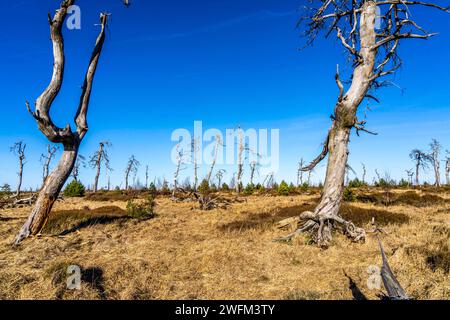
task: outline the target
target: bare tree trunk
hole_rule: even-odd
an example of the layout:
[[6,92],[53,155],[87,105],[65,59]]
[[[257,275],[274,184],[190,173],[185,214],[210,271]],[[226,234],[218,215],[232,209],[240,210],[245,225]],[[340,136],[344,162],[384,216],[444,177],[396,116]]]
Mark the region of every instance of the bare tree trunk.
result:
[[302,168],[303,168],[305,163],[304,162],[303,157],[298,164],[297,177],[297,186],[299,186],[303,185],[303,173]]
[[237,167],[236,184],[235,189],[237,193],[241,192],[242,181],[241,183],[243,171],[243,161],[242,156],[245,146],[244,148],[243,134],[242,130],[239,126],[238,131],[238,152]]
[[102,13],[100,16],[101,30],[96,42],[85,77],[79,104],[75,119],[77,131],[73,133],[69,124],[63,129],[56,126],[50,118],[50,108],[62,85],[65,61],[64,52],[64,43],[62,33],[62,27],[67,15],[67,9],[74,4],[75,0],[64,0],[53,18],[49,17],[54,58],[53,73],[52,79],[48,87],[36,101],[35,105],[36,111],[32,113],[29,103],[27,103],[28,110],[36,121],[40,130],[51,142],[60,143],[64,146],[64,151],[56,169],[50,174],[39,193],[35,206],[27,220],[19,232],[13,244],[17,245],[28,236],[38,234],[45,225],[53,205],[57,198],[64,184],[72,172],[77,156],[79,146],[88,130],[87,119],[87,113],[94,76],[103,46],[108,15]]
[[193,162],[194,166],[194,181],[193,190],[196,191],[197,191],[198,183],[198,173],[197,156],[198,146],[196,138],[194,137],[192,141]]
[[102,143],[99,144],[99,149],[97,153],[98,155],[96,161],[96,173],[93,186],[93,191],[94,193],[97,192],[98,188],[98,181],[100,176],[101,168],[101,163],[102,161],[104,144]]
[[362,177],[362,183],[365,184],[366,172],[366,167],[364,163],[362,163],[362,168],[363,172]]
[[77,142],[75,145],[66,147],[56,168],[48,177],[45,181],[36,201],[35,205],[30,215],[17,236],[16,243],[18,243],[25,238],[31,235],[39,234],[46,223],[49,215],[54,203],[57,199],[62,188],[65,182],[71,174],[76,158],[78,151],[79,144]]
[[415,181],[416,186],[420,186],[419,176],[420,162],[418,161],[417,160],[416,167],[415,179],[416,183]]
[[219,147],[221,144],[221,140],[220,135],[216,135],[214,150],[214,157],[209,171],[207,177],[207,181],[209,185],[211,178],[213,170],[217,161]]
[[365,97],[370,87],[377,51],[375,46],[376,40],[375,22],[377,11],[377,7],[374,1],[367,1],[361,6],[360,25],[359,31],[361,46],[359,54],[360,60],[353,72],[351,86],[345,94],[343,85],[339,77],[339,69],[336,73],[336,82],[340,91],[338,101],[335,107],[333,118],[334,119],[322,152],[304,171],[309,171],[328,155],[328,161],[325,182],[322,195],[319,203],[313,212],[302,212],[299,217],[304,221],[303,225],[293,233],[285,237],[278,238],[279,241],[288,241],[297,234],[307,231],[311,232],[316,243],[320,246],[325,246],[332,240],[332,230],[339,225],[343,228],[343,232],[354,241],[365,241],[365,230],[357,227],[352,223],[343,219],[339,214],[341,204],[343,196],[344,184],[348,155],[348,147],[350,132],[353,127],[360,128],[365,123],[357,121],[356,114],[358,107]]
[[450,185],[450,176],[449,178],[450,170],[450,158],[447,158],[446,161],[446,185]]
[[145,187],[147,190],[148,186],[149,170],[149,166],[147,165],[146,165],[145,180]]

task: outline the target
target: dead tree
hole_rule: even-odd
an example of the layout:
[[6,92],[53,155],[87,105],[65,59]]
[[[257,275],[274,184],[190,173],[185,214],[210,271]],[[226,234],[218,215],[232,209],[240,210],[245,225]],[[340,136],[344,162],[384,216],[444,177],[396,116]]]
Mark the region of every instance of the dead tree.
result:
[[41,154],[41,156],[40,160],[43,165],[43,185],[49,174],[49,168],[51,161],[54,157],[58,149],[58,147],[57,147],[49,145],[47,147],[47,154]]
[[101,167],[104,166],[107,172],[108,171],[112,171],[111,167],[110,166],[110,161],[108,153],[107,148],[111,146],[111,143],[107,141],[103,141],[99,143],[99,149],[90,157],[89,161],[89,165],[92,169],[96,169],[96,174],[94,179],[93,188],[93,193],[97,192],[98,188],[98,183],[101,172]]
[[210,183],[213,170],[214,170],[215,164],[216,164],[219,150],[219,148],[223,146],[221,137],[218,133],[218,135],[216,135],[214,148],[213,155],[213,160],[211,164],[211,166],[206,179],[208,183]]
[[185,156],[184,150],[180,149],[180,144],[179,142],[176,146],[176,159],[177,163],[176,165],[176,169],[174,173],[173,182],[172,199],[175,200],[176,198],[176,194],[178,187],[178,181],[179,175],[182,170],[186,169],[183,165],[185,162],[184,158]]
[[125,190],[128,190],[129,188],[129,183],[128,185],[129,177],[130,173],[133,173],[135,175],[137,174],[138,168],[140,164],[138,160],[137,161],[134,155],[133,155],[129,158],[125,171]]
[[252,161],[250,164],[250,185],[253,185],[253,182],[255,174],[256,172],[259,176],[259,168],[261,165],[257,162],[259,161]]
[[387,295],[388,299],[393,300],[408,300],[410,299],[396,278],[392,271],[390,267],[382,245],[380,240],[378,239],[380,249],[382,258],[381,276],[385,289],[386,287]]
[[365,184],[366,173],[367,173],[365,164],[363,163],[361,163],[362,167],[362,183]]
[[145,187],[147,190],[148,186],[149,170],[149,165],[146,165],[145,178]]
[[404,171],[407,173],[408,179],[410,186],[414,185],[413,184],[414,171],[413,169],[409,169]]
[[305,164],[303,158],[301,158],[299,164],[298,162],[297,177],[297,186],[299,186],[303,185],[303,172],[305,172],[301,169],[303,168]]
[[220,190],[222,186],[222,184],[221,184],[224,174],[226,171],[223,169],[219,169],[221,170],[218,170],[215,176],[215,177],[218,181],[218,189]]
[[62,156],[56,168],[47,178],[39,194],[34,207],[29,217],[19,232],[15,240],[16,245],[29,236],[38,234],[44,226],[51,210],[64,184],[70,175],[76,160],[80,144],[88,131],[87,114],[94,77],[104,43],[108,14],[100,13],[100,25],[101,29],[96,41],[89,63],[83,86],[78,108],[75,117],[76,131],[72,131],[69,124],[63,128],[56,126],[51,119],[50,112],[51,107],[60,90],[63,80],[65,60],[64,51],[64,42],[62,32],[62,28],[67,15],[68,8],[75,3],[75,0],[64,0],[52,18],[49,14],[49,21],[54,58],[53,71],[51,82],[35,103],[34,113],[27,101],[27,109],[36,121],[40,131],[45,135],[50,142],[62,144],[63,148]]
[[415,184],[416,186],[420,186],[419,174],[419,170],[421,169],[426,170],[428,167],[428,163],[430,162],[430,158],[429,155],[422,151],[418,149],[413,149],[415,150],[412,150],[409,156],[415,163]]
[[441,186],[440,179],[440,152],[442,148],[441,144],[435,139],[432,139],[432,143],[431,141],[430,146],[429,160],[433,167],[435,175],[435,184],[436,188]]
[[[376,99],[369,91],[388,84],[381,79],[392,74],[401,66],[396,52],[400,41],[411,39],[427,39],[435,34],[428,33],[413,20],[410,13],[415,7],[424,6],[448,12],[448,8],[419,1],[395,0],[322,0],[309,2],[313,5],[317,4],[314,8],[310,8],[299,24],[305,27],[305,34],[308,38],[307,44],[312,44],[323,29],[327,36],[334,33],[349,56],[351,71],[348,84],[341,80],[338,66],[336,70],[335,79],[339,92],[332,116],[332,124],[325,141],[322,153],[303,170],[308,171],[312,169],[328,155],[328,162],[324,187],[319,203],[314,211],[301,213],[302,225],[293,233],[277,240],[288,241],[297,234],[308,231],[312,233],[314,241],[320,246],[326,246],[332,238],[332,230],[339,226],[352,241],[365,241],[365,230],[342,218],[339,214],[340,207],[343,197],[345,170],[348,158],[348,147],[351,131],[354,127],[358,135],[362,132],[372,133],[365,128],[366,121],[360,121],[357,117],[358,108],[365,99],[370,98]],[[378,29],[377,18],[380,22]]]
[[72,171],[72,176],[75,181],[78,181],[80,167],[86,168],[85,157],[79,154],[78,155]]
[[448,150],[446,150],[446,154],[447,154],[445,162],[446,162],[445,172],[446,176],[446,185],[450,185],[450,155],[450,151]]
[[193,190],[196,191],[197,191],[198,183],[198,164],[197,153],[199,150],[199,148],[198,143],[196,138],[193,138],[191,142],[191,151],[193,160],[194,170],[194,179]]
[[26,162],[25,161],[26,158],[25,155],[26,144],[22,142],[24,141],[19,141],[14,144],[10,149],[10,150],[14,155],[18,157],[19,163],[18,181],[15,197],[19,197],[20,195],[23,178],[23,169]]
[[237,193],[240,193],[242,185],[243,165],[243,153],[245,149],[243,134],[242,130],[239,126],[237,130],[238,132],[238,152],[237,165],[236,182],[235,189]]

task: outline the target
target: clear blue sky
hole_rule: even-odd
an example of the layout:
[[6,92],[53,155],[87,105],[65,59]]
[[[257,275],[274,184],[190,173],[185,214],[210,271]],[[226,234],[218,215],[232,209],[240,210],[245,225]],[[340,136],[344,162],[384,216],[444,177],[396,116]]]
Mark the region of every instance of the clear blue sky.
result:
[[[317,155],[327,131],[337,94],[333,73],[338,62],[345,71],[343,51],[334,38],[317,41],[313,47],[299,52],[304,43],[295,27],[303,0],[276,0],[244,1],[240,0],[184,1],[179,0],[157,1],[134,0],[130,8],[123,7],[120,0],[78,0],[82,13],[82,30],[64,30],[66,49],[66,72],[62,91],[51,109],[54,122],[61,126],[71,123],[75,112],[86,67],[98,30],[98,13],[103,10],[113,14],[96,77],[88,116],[90,128],[79,153],[89,157],[102,139],[113,143],[110,154],[114,171],[111,175],[113,185],[119,185],[123,179],[123,171],[128,157],[133,153],[142,164],[139,176],[143,181],[145,163],[150,165],[150,175],[171,178],[175,167],[170,161],[171,133],[176,128],[192,129],[194,120],[201,120],[205,128],[232,128],[239,124],[245,128],[280,128],[280,168],[276,180],[295,181],[297,161],[302,156],[308,161]],[[425,28],[441,34],[431,40],[403,42],[399,50],[405,63],[394,79],[398,87],[383,88],[376,93],[381,100],[379,105],[371,103],[371,110],[368,114],[368,128],[380,132],[378,136],[365,135],[352,137],[350,163],[359,173],[361,161],[366,163],[370,180],[376,167],[380,172],[389,171],[394,178],[405,177],[404,170],[413,167],[407,153],[415,147],[426,149],[431,138],[437,139],[450,150],[450,15],[432,10],[420,9],[412,12]],[[18,140],[24,140],[28,144],[24,181],[25,187],[37,187],[41,176],[40,154],[45,151],[47,142],[26,110],[24,100],[35,101],[50,80],[52,61],[47,13],[57,8],[56,0],[19,0],[15,2],[2,1],[0,5],[1,108],[0,127],[0,183],[16,184],[17,162],[8,147]],[[81,178],[85,184],[90,184],[95,171],[83,168]],[[313,176],[316,181],[323,179],[325,161]],[[106,185],[106,176],[102,175],[101,185]],[[234,172],[235,168],[227,167],[228,174]],[[206,166],[201,168],[202,174],[206,172]]]

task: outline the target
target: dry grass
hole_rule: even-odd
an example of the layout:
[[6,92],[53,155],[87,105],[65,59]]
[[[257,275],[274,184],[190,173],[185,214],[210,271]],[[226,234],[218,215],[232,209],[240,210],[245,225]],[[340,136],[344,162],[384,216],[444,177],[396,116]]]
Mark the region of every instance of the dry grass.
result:
[[[375,237],[369,235],[365,244],[353,244],[337,233],[333,244],[327,251],[307,244],[308,238],[302,235],[289,244],[276,243],[271,240],[287,232],[274,228],[274,222],[296,215],[303,210],[313,208],[318,195],[297,195],[288,197],[255,196],[243,197],[240,202],[235,202],[227,208],[200,212],[196,203],[188,202],[174,203],[169,198],[157,197],[156,218],[143,221],[128,219],[125,212],[126,200],[107,199],[108,203],[83,199],[68,199],[63,202],[58,202],[42,237],[30,239],[16,249],[9,246],[30,208],[0,210],[0,299],[352,299],[357,298],[379,299],[380,290],[369,290],[366,284],[369,275],[367,270],[370,265],[380,265],[380,256]],[[450,299],[449,270],[449,193],[437,195],[446,200],[420,207],[412,205],[396,204],[386,207],[371,203],[359,202],[344,204],[342,214],[359,225],[370,228],[370,221],[373,215],[386,232],[382,239],[392,268],[408,293],[416,299]],[[82,290],[68,291],[65,286],[67,265],[76,264],[82,268]],[[60,237],[50,236],[63,233]]]

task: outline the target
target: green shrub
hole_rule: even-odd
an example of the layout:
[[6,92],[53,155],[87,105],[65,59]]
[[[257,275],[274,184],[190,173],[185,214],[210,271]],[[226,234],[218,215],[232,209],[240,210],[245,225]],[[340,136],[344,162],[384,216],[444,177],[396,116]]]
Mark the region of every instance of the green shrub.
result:
[[148,191],[150,191],[152,193],[156,193],[157,191],[157,189],[154,183],[152,182],[151,182],[148,187]]
[[155,214],[154,215],[154,210],[155,204],[154,197],[153,195],[149,195],[145,201],[141,203],[138,203],[134,200],[130,200],[127,202],[126,211],[129,216],[135,219],[144,220],[153,218]]
[[72,181],[72,182],[68,184],[64,190],[63,194],[67,197],[83,197],[85,193],[85,188],[83,184],[75,180]]
[[398,183],[398,185],[397,186],[401,188],[406,188],[410,187],[410,183],[406,180],[402,178]]
[[255,189],[254,185],[251,183],[249,183],[244,189],[243,191],[244,195],[250,195],[254,193]]
[[348,202],[352,202],[356,201],[357,197],[353,190],[352,189],[347,187],[347,188],[344,189],[343,196],[343,200]]
[[348,186],[350,188],[360,188],[366,186],[366,183],[365,183],[357,178],[354,179],[349,181]]
[[264,186],[260,183],[258,183],[255,187],[256,190],[260,191],[264,191],[265,190]]
[[0,188],[0,196],[6,196],[11,194],[11,188],[9,184],[3,184]]
[[227,183],[223,183],[221,189],[224,191],[229,191],[230,189]]
[[300,190],[303,192],[307,192],[310,186],[309,185],[307,182],[305,182],[300,186]]
[[283,180],[278,187],[277,190],[278,195],[287,196],[289,195],[291,191],[289,185]]
[[198,191],[202,194],[208,194],[210,192],[210,188],[209,183],[206,179],[203,179],[199,187],[198,186]]

